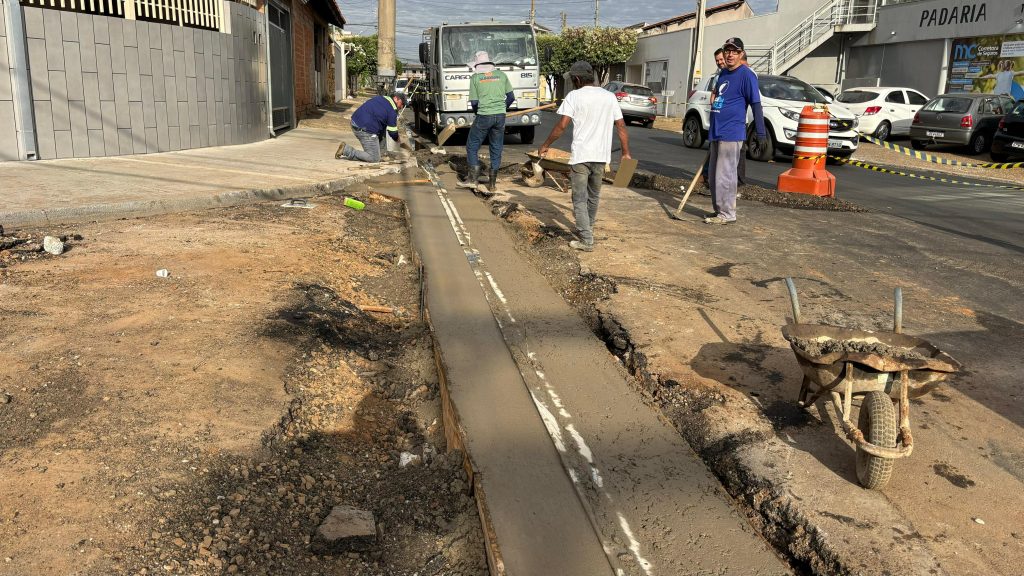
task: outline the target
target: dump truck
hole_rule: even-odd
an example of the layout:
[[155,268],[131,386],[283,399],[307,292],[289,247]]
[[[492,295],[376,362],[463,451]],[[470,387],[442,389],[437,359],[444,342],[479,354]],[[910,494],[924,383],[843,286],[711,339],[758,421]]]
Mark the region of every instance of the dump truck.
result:
[[[448,125],[468,129],[472,124],[475,116],[469,102],[470,79],[474,72],[468,64],[478,51],[486,51],[498,69],[502,70],[510,79],[516,99],[509,111],[524,110],[538,106],[540,71],[534,28],[529,23],[481,23],[443,24],[425,30],[419,48],[419,58],[425,69],[424,81],[418,82],[410,96],[410,106],[414,113],[414,124],[418,132],[435,136]],[[518,134],[524,144],[532,143],[541,118],[538,112],[509,117],[505,132]]]

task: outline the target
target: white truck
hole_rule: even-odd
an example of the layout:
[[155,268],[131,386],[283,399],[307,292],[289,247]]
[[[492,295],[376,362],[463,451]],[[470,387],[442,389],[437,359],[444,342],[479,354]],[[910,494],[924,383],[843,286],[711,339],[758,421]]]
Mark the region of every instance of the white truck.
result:
[[[419,58],[425,69],[425,81],[416,83],[410,97],[416,131],[438,135],[445,126],[454,124],[458,128],[467,128],[473,124],[474,116],[469,100],[469,83],[473,73],[468,64],[478,51],[486,51],[498,68],[509,77],[516,99],[509,111],[524,110],[538,106],[540,73],[534,28],[529,24],[487,22],[483,23],[444,24],[425,30],[419,49]],[[510,117],[506,124],[506,133],[517,133],[525,145],[532,143],[541,118],[539,112]]]

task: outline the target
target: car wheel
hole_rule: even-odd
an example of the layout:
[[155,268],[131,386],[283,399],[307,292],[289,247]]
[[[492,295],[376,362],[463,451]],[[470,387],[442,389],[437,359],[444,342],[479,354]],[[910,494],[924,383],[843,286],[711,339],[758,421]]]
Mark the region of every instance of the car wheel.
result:
[[984,153],[988,147],[989,144],[988,139],[984,134],[979,132],[972,137],[968,145],[968,150],[971,155],[978,155]]
[[924,150],[926,147],[926,142],[924,141],[911,139],[911,144],[912,148],[916,150]]
[[535,137],[535,126],[530,126],[521,128],[519,132],[520,139],[522,144],[533,144]]
[[766,139],[756,139],[754,130],[749,132],[747,141],[748,153],[748,158],[762,162],[766,162],[771,161],[774,157],[776,147],[771,129],[768,129]]
[[698,115],[692,114],[686,118],[683,127],[683,141],[685,146],[689,148],[700,148],[704,142],[704,137],[700,119]]
[[991,158],[994,162],[998,163],[1002,163],[1006,162],[1009,158],[1008,154],[1003,153],[991,152]]
[[644,128],[648,128],[648,129],[653,127],[654,120],[650,120],[646,120],[641,123]]
[[891,124],[887,121],[882,121],[876,129],[873,136],[879,140],[883,141],[887,140],[891,133]]

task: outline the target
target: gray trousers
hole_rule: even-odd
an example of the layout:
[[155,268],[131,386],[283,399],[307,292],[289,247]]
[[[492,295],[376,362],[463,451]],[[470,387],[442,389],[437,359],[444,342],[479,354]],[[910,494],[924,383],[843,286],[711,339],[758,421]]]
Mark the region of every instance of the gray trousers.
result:
[[709,184],[712,194],[712,202],[715,212],[722,218],[726,220],[736,220],[737,172],[743,141],[712,141],[710,147],[710,164],[712,168],[709,180]]
[[379,162],[381,158],[381,138],[375,134],[363,130],[353,126],[353,133],[360,142],[363,150],[355,150],[352,154],[352,159],[374,163]]
[[596,219],[605,166],[604,162],[584,162],[571,165],[571,181],[573,210],[578,233],[583,243],[594,244],[593,228]]

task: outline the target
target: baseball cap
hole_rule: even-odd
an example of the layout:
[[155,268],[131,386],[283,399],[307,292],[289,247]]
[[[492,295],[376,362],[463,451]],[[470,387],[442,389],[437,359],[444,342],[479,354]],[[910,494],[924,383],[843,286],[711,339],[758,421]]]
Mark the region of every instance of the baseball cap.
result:
[[593,68],[588,62],[584,61],[577,61],[570,66],[569,73],[571,75],[593,75]]
[[723,48],[729,48],[731,47],[740,50],[744,50],[744,44],[742,40],[738,37],[731,37],[726,40],[723,45]]

